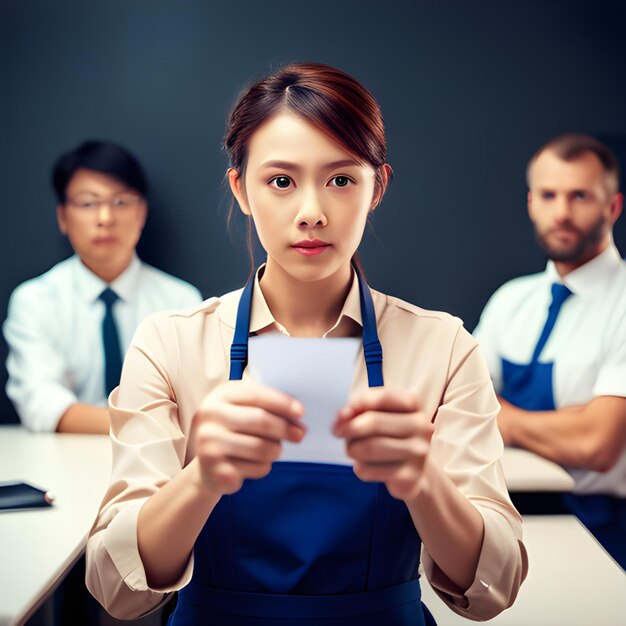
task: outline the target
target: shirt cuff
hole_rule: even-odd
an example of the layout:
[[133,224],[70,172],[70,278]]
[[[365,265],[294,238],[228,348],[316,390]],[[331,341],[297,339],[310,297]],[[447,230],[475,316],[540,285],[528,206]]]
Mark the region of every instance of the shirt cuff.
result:
[[474,581],[464,593],[441,571],[427,552],[423,549],[423,563],[424,571],[434,590],[453,611],[469,619],[478,620],[489,620],[513,604],[519,588],[527,573],[528,565],[526,550],[522,543],[521,525],[516,533],[507,519],[496,510],[484,507],[476,507],[483,517],[484,527],[483,542]]
[[626,397],[626,371],[622,368],[604,369],[598,377],[593,390],[593,397],[604,396],[609,396]]
[[54,389],[46,389],[45,387],[38,392],[38,397],[29,402],[27,406],[20,406],[18,401],[18,412],[21,420],[25,427],[31,431],[36,432],[55,432],[62,417],[69,407],[78,402],[76,395],[68,389],[55,385]]
[[194,564],[193,554],[191,555],[182,575],[175,583],[166,587],[149,587],[145,571],[139,552],[137,541],[137,520],[140,509],[148,498],[144,498],[126,506],[117,513],[108,526],[104,538],[104,545],[114,564],[119,574],[130,589],[134,591],[150,591],[162,594],[169,593],[180,590],[189,583],[192,577]]

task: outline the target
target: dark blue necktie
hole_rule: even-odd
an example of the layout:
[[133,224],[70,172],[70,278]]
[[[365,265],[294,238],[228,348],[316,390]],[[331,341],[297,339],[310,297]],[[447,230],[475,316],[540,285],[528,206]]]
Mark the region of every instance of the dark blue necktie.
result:
[[105,370],[104,383],[105,391],[107,396],[119,383],[122,366],[122,357],[118,332],[116,323],[113,314],[113,305],[120,298],[114,291],[107,287],[100,295],[99,299],[103,301],[105,305],[105,314],[102,323],[102,337],[105,361]]
[[533,363],[537,362],[542,351],[555,325],[559,313],[563,304],[570,295],[574,294],[565,285],[558,283],[554,283],[551,287],[552,301],[549,307],[546,321],[534,351],[531,362]]

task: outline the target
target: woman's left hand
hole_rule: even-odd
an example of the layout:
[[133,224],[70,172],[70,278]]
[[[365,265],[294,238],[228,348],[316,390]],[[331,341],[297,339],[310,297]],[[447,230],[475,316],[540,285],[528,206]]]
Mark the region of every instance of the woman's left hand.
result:
[[334,434],[346,440],[347,453],[354,461],[354,472],[361,480],[369,482],[384,482],[391,496],[403,500],[410,500],[418,494],[420,482],[435,426],[419,410],[416,395],[410,392],[379,388],[367,388],[354,395],[339,413],[333,429]]

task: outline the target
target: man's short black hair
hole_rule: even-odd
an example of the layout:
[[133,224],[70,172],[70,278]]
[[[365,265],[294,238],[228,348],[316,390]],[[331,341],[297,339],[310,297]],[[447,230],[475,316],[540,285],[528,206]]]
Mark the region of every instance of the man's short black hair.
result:
[[127,150],[112,142],[95,140],[89,140],[72,150],[62,155],[56,162],[53,169],[52,182],[59,204],[65,204],[67,186],[78,169],[88,169],[108,175],[120,181],[145,198],[147,191],[147,180],[142,167],[137,159]]

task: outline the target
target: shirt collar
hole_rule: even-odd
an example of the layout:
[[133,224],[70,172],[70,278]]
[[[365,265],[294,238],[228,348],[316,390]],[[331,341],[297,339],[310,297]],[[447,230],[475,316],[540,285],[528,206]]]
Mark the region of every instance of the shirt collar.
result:
[[349,323],[354,327],[357,325],[362,328],[363,324],[361,312],[359,281],[355,270],[352,268],[352,283],[344,304],[336,322],[327,332],[324,336],[331,335],[341,325],[345,323]]
[[127,301],[131,300],[137,289],[140,278],[142,264],[136,254],[133,254],[131,261],[127,267],[110,285],[111,289],[113,289],[121,299]]
[[614,244],[610,244],[607,249],[583,265],[569,273],[564,278],[560,277],[552,260],[548,261],[545,273],[551,283],[556,282],[564,284],[575,294],[585,294],[596,290],[612,279],[614,273],[622,268],[624,262]]
[[[256,333],[273,325],[278,330],[284,334],[288,335],[287,330],[274,318],[264,297],[259,282],[264,265],[257,270],[254,279],[254,287],[252,299],[252,306],[249,333]],[[324,335],[325,337],[332,334],[347,319],[349,324],[362,326],[362,321],[358,278],[353,269],[352,283],[344,304],[336,322]],[[220,317],[231,328],[235,328],[239,298],[229,298],[220,305]]]
[[74,281],[78,294],[84,298],[87,302],[92,302],[96,301],[102,292],[107,286],[111,287],[122,300],[130,300],[135,291],[141,269],[141,262],[135,253],[129,265],[110,285],[96,275],[84,265],[78,255],[74,255]]

